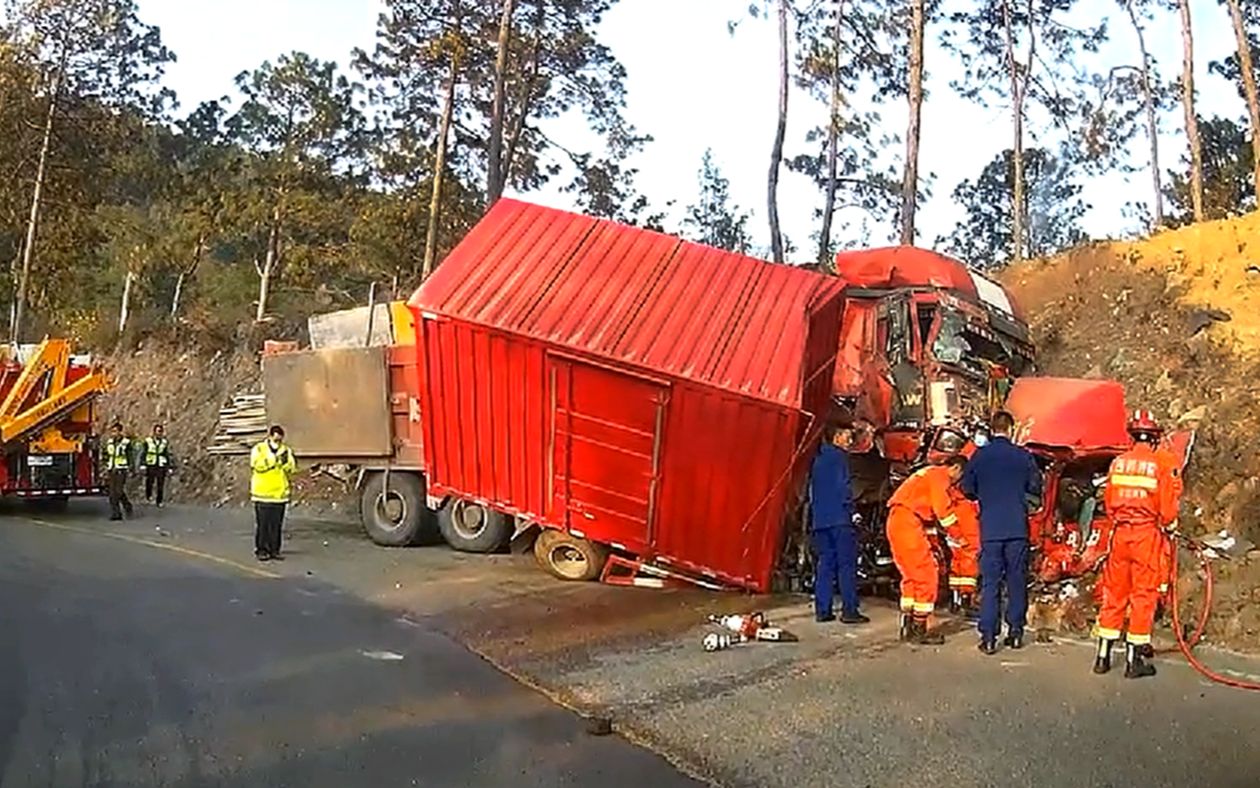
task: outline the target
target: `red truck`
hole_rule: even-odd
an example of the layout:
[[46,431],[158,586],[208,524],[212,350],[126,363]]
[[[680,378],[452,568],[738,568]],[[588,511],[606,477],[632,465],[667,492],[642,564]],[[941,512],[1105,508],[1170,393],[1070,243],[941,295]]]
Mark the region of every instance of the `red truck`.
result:
[[[765,591],[770,583],[767,567],[782,550],[784,513],[796,510],[795,495],[830,394],[868,427],[869,444],[857,459],[873,566],[891,568],[882,539],[882,505],[896,479],[936,448],[954,445],[1003,392],[1011,377],[1029,370],[1033,354],[1027,327],[1002,287],[945,256],[908,247],[840,254],[836,278],[756,261],[639,229],[506,200],[495,206],[412,299],[411,310],[389,305],[389,345],[276,354],[263,359],[268,417],[289,427],[295,450],[310,462],[356,469],[363,527],[378,544],[399,545],[440,536],[457,549],[491,553],[520,533],[544,528],[534,550],[549,571],[572,579],[598,576],[607,556],[674,568],[692,577]],[[734,442],[699,437],[710,429],[740,438]]]
[[[960,449],[978,426],[1001,404],[1015,378],[1033,371],[1034,349],[1027,324],[1013,299],[1000,284],[954,259],[929,250],[902,246],[838,253],[833,272],[844,285],[844,309],[834,381],[835,399],[858,423],[858,443],[852,456],[857,504],[862,518],[860,571],[867,586],[889,587],[897,577],[884,533],[885,503],[898,484],[920,465]],[[803,547],[788,560],[804,564]]]
[[535,532],[534,551],[542,567],[565,579],[617,578],[648,585],[683,578],[708,586],[770,591],[790,513],[831,400],[842,305],[839,281],[644,230],[510,200],[500,200],[411,299],[410,320],[393,307],[391,346],[328,348],[263,356],[266,416],[285,425],[300,460],[356,467],[364,528],[380,544],[409,544],[436,525],[456,550],[500,551],[514,535]]
[[0,353],[0,445],[4,456],[0,468],[0,495],[59,505],[74,497],[102,495],[104,491],[98,475],[94,421],[95,398],[109,385],[106,377],[95,369],[90,358],[72,356],[68,341],[48,338],[40,344],[20,347],[4,346]]

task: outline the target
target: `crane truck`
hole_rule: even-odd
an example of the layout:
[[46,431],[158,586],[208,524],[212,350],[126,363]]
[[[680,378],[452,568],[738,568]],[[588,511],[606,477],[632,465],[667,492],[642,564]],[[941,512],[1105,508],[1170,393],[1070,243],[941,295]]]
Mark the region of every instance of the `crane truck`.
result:
[[3,461],[0,465],[0,495],[59,506],[73,497],[98,496],[104,493],[96,461],[97,439],[94,429],[96,399],[108,388],[108,377],[96,368],[90,357],[72,355],[69,340],[49,338],[36,345],[0,346],[0,447],[3,451]]

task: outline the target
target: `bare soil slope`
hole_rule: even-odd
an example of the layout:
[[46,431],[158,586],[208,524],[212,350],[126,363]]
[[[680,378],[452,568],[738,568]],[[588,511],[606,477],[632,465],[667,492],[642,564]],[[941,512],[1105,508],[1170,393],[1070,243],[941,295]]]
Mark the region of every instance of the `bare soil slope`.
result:
[[[205,452],[217,427],[219,409],[237,393],[262,391],[257,350],[247,341],[229,350],[190,349],[153,341],[133,351],[115,353],[105,363],[116,384],[101,403],[100,418],[102,428],[118,419],[135,437],[147,437],[154,423],[164,423],[176,459],[176,473],[170,485],[172,499],[218,505],[248,502],[248,458],[240,456],[216,456]],[[303,473],[294,480],[294,502],[312,516],[345,511],[345,488],[326,478]]]
[[[1260,330],[1260,213],[1168,231],[1142,241],[1099,244],[1075,250],[1053,260],[1033,262],[1006,271],[1002,277],[1028,315],[1038,346],[1042,374],[1115,378],[1126,384],[1130,407],[1146,407],[1168,422],[1203,415],[1193,458],[1187,473],[1187,514],[1182,526],[1193,533],[1225,530],[1260,546]],[[1239,561],[1218,562],[1218,595],[1209,634],[1237,648],[1260,651],[1260,550]],[[1187,577],[1184,587],[1198,586]]]

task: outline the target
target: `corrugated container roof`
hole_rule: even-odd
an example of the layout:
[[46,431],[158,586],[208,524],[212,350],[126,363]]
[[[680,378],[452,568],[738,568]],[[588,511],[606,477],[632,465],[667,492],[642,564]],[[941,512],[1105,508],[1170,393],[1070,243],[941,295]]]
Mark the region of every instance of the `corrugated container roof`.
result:
[[769,263],[642,229],[509,199],[500,199],[412,297],[410,304],[423,312],[455,318],[788,406],[800,406],[809,314],[842,290],[840,281],[788,266]]

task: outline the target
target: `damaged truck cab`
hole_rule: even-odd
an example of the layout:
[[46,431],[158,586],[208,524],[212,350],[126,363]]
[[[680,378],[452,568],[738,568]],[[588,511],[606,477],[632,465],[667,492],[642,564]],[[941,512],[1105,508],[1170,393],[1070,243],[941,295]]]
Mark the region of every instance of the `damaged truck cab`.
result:
[[[911,246],[840,253],[836,259],[836,274],[846,283],[844,312],[834,383],[835,396],[854,416],[866,441],[857,450],[871,458],[875,478],[900,475],[925,458],[935,442],[966,433],[1001,404],[1014,378],[1032,372],[1034,351],[1028,327],[1005,290],[997,283],[944,255]],[[863,486],[868,502],[882,502],[886,496],[875,483]]]
[[1010,296],[1001,285],[952,258],[928,250],[901,246],[839,253],[833,271],[845,284],[844,307],[833,386],[836,402],[855,419],[858,437],[852,455],[855,500],[862,518],[860,571],[868,586],[890,585],[896,577],[884,530],[885,504],[898,484],[921,464],[960,450],[976,427],[1001,405],[1016,377],[1032,373],[1034,354],[1029,328]]

